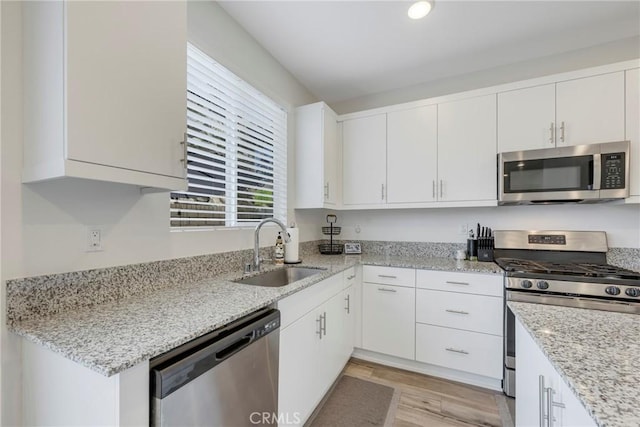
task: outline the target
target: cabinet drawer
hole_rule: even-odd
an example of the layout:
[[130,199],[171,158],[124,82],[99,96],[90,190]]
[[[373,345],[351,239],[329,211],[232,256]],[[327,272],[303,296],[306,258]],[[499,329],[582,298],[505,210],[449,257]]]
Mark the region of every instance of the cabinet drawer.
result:
[[422,362],[494,378],[502,378],[502,338],[497,336],[428,325],[416,324],[416,360]]
[[416,284],[418,288],[446,291],[474,294],[503,297],[503,276],[499,275],[449,272],[443,271],[417,270],[416,277]]
[[356,280],[356,274],[355,267],[350,267],[352,268],[349,268],[343,272],[344,283],[344,287],[345,289],[354,284]]
[[415,289],[406,287],[398,287],[379,284],[365,283],[363,287],[362,347],[368,350],[412,360],[415,356],[415,314],[414,310],[415,298]]
[[422,323],[502,336],[503,324],[503,298],[497,297],[430,290],[416,289],[416,321]]
[[413,269],[388,267],[372,266],[365,265],[363,268],[363,282],[384,284],[389,285],[400,286],[415,287],[415,270]]
[[281,329],[285,328],[296,320],[323,303],[343,290],[343,278],[342,274],[337,274],[320,282],[278,301],[277,305],[281,313]]

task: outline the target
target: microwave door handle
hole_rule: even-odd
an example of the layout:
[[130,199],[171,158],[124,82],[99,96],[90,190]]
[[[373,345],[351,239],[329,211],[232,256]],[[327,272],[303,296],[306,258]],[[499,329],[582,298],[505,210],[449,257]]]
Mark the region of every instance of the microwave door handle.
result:
[[593,170],[594,168],[593,178],[594,182],[593,183],[593,189],[596,190],[600,190],[601,184],[601,154],[598,153],[593,155]]

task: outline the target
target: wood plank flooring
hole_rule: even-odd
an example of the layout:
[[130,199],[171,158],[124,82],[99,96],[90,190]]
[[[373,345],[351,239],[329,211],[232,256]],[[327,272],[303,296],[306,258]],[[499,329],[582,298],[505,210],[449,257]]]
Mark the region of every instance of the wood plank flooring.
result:
[[374,363],[352,358],[345,368],[343,374],[390,386],[396,390],[390,411],[395,411],[389,423],[395,427],[415,427],[490,426],[503,427],[503,421],[499,408],[499,400],[503,398],[501,393],[442,379],[385,366]]

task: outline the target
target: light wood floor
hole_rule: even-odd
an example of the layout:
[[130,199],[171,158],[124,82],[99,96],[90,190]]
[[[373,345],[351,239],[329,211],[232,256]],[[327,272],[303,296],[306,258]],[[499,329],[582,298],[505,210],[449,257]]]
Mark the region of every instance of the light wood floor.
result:
[[411,427],[490,426],[504,426],[498,407],[503,394],[485,389],[381,365],[352,358],[345,368],[344,374],[393,387],[396,391],[392,403],[391,412],[395,404],[395,415],[392,422],[393,427]]

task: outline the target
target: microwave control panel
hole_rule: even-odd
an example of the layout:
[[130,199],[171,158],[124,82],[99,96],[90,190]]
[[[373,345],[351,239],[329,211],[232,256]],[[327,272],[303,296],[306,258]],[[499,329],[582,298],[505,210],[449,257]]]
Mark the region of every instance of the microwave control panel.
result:
[[601,155],[601,189],[620,189],[625,188],[626,183],[625,180],[625,153],[607,153]]

